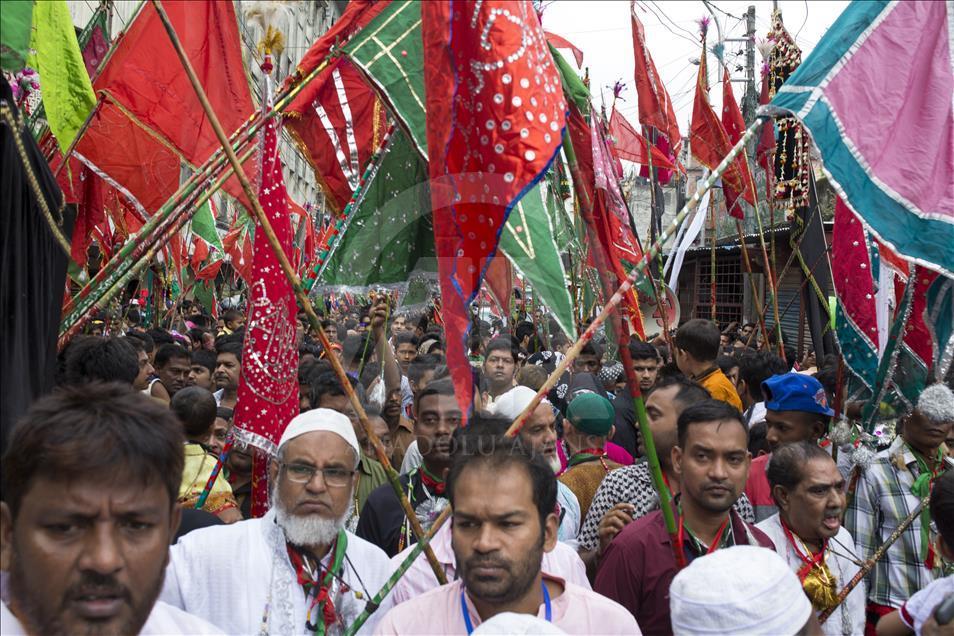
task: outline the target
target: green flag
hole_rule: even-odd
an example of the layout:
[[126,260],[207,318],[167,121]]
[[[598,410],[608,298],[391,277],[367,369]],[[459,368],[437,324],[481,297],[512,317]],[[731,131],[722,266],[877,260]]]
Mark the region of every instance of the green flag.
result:
[[552,45],[548,45],[551,53],[558,68],[561,76],[564,92],[567,97],[571,100],[584,115],[588,114],[590,109],[590,93],[586,86],[575,71]]
[[23,69],[26,63],[30,41],[33,9],[33,0],[4,0],[0,14],[0,66],[4,71],[15,73]]
[[423,48],[421,30],[420,1],[395,0],[364,28],[352,38],[343,49],[376,87],[408,131],[422,157],[427,157],[425,118],[425,94],[423,76]]
[[[36,54],[30,57],[30,63],[39,73],[42,99],[49,126],[64,154],[97,102],[79,47],[74,27],[65,0],[45,0],[36,4],[34,11],[35,28],[31,45]],[[4,2],[4,14],[6,14],[6,2]]]
[[194,234],[221,252],[224,252],[224,248],[217,230],[209,199],[196,211],[191,223],[191,229]]

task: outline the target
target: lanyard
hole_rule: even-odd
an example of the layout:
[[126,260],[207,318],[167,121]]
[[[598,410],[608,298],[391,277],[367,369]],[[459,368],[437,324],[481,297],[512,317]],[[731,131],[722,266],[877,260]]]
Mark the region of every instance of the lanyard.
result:
[[[472,633],[474,629],[466,603],[465,592],[465,588],[462,586],[460,595],[461,609],[466,629],[468,636]],[[544,599],[545,609],[545,620],[552,623],[552,615],[551,600],[545,583],[541,580],[541,586]]]
[[780,518],[779,520],[784,533],[789,543],[799,558],[804,564],[797,572],[800,581],[804,582],[805,579],[814,567],[822,568],[825,564],[825,557],[828,544],[827,538],[823,541],[821,549],[818,554],[814,554],[803,542],[804,553],[797,544],[795,536],[784,521]]
[[[710,554],[718,549],[729,521],[729,515],[719,528],[712,542],[708,547],[706,554]],[[684,518],[680,513],[677,540],[677,549],[682,553],[685,548],[685,537],[686,531],[684,525]],[[690,562],[696,555],[691,555]],[[696,543],[701,545],[697,538]]]

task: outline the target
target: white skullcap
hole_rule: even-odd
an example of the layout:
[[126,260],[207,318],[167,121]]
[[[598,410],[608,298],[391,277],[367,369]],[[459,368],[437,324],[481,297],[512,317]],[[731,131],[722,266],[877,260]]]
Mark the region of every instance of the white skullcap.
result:
[[[520,413],[530,404],[537,392],[532,389],[523,385],[514,387],[500,396],[488,407],[488,411],[492,414],[504,417],[511,421],[515,420]],[[550,404],[545,397],[540,404]]]
[[672,631],[677,636],[687,636],[717,634],[755,634],[794,635],[802,629],[812,613],[812,607],[796,575],[779,555],[771,549],[746,545],[720,549],[708,555],[697,558],[675,576],[670,587],[670,602]]
[[479,635],[497,635],[501,634],[514,635],[558,635],[567,633],[555,625],[534,615],[511,612],[504,612],[495,615],[475,628],[472,634]]
[[929,420],[936,423],[954,421],[954,392],[944,384],[938,383],[925,388],[919,397],[917,404],[918,411]]
[[292,419],[281,436],[279,443],[279,449],[292,440],[307,433],[325,431],[337,434],[345,440],[360,457],[361,450],[350,419],[340,412],[325,408],[317,408],[302,413]]

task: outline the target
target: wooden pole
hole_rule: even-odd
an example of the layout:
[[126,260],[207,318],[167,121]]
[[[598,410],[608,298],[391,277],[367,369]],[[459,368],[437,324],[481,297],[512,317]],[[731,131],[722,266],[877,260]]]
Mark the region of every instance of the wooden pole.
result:
[[[163,7],[160,0],[152,0],[203,109],[218,138],[250,204],[261,229],[306,315],[313,330],[317,334],[322,345],[328,352],[331,348],[308,296],[281,245],[261,205],[236,156],[222,127]],[[372,442],[378,459],[386,470],[389,480],[416,537],[419,541],[426,535],[401,486],[397,473],[391,465],[383,446],[370,423],[362,405],[337,357],[332,355],[327,357],[350,401],[368,438]],[[441,584],[447,583],[444,572],[432,549],[426,545],[425,552],[434,572]]]

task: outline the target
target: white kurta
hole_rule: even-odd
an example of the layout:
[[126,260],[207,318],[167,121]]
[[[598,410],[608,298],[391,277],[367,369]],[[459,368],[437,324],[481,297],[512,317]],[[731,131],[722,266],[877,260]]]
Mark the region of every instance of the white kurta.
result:
[[[215,526],[190,532],[170,548],[170,558],[161,600],[206,620],[229,634],[306,634],[307,601],[287,554],[283,531],[275,522],[274,511],[259,519],[251,519],[225,526]],[[350,590],[341,591],[339,586],[333,586],[335,607],[345,626],[350,625],[364,608],[366,600],[378,592],[390,574],[389,558],[381,549],[349,532],[342,578]],[[371,633],[377,620],[391,607],[390,599],[386,599],[358,633]]]
[[[830,636],[860,635],[864,633],[866,596],[863,581],[852,590],[847,598],[821,626],[824,633]],[[838,533],[830,543],[831,549],[826,553],[825,561],[830,571],[837,579],[836,587],[839,590],[852,579],[861,568],[846,557],[854,552],[855,542],[848,530],[841,526]],[[779,514],[777,513],[755,525],[773,541],[778,554],[784,558],[793,571],[797,572],[804,564],[788,540],[782,527]]]

